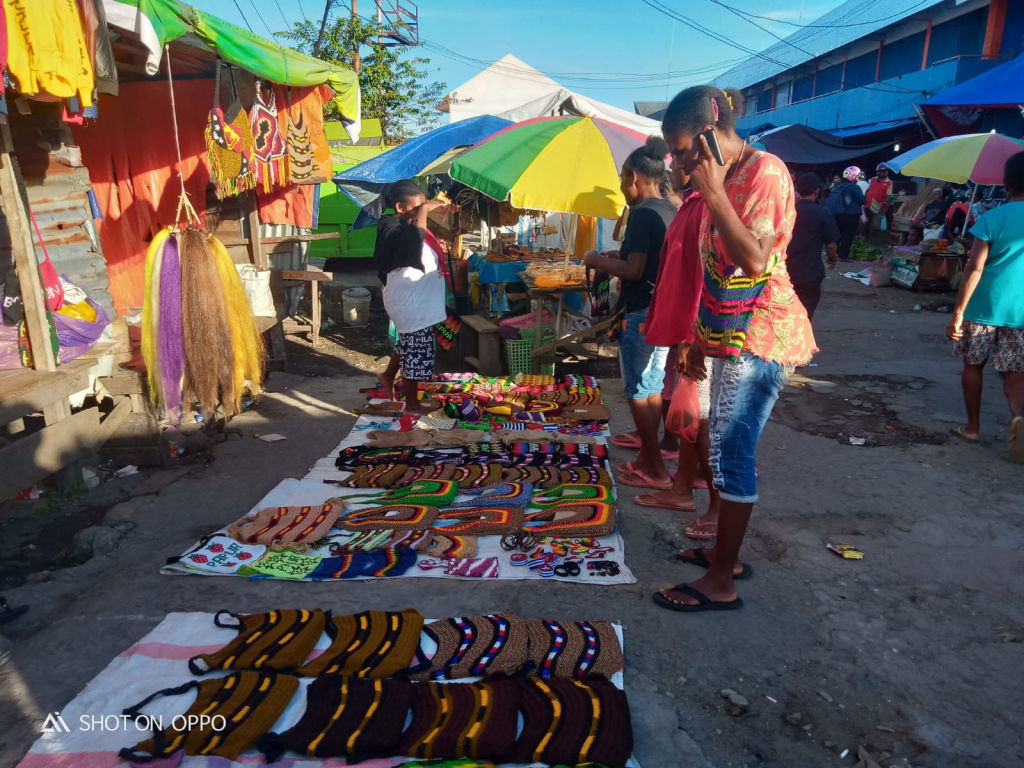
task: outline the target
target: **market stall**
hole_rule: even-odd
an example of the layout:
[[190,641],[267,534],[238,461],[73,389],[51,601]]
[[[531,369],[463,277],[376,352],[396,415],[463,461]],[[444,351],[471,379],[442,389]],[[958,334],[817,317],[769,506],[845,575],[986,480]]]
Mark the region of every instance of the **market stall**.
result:
[[962,242],[942,239],[926,240],[914,246],[893,246],[893,253],[891,279],[895,284],[918,291],[943,291],[956,290],[967,259],[966,249]]
[[[1008,158],[1024,150],[1024,141],[992,132],[948,137],[928,142],[896,157],[888,163],[891,168],[905,175],[935,179],[961,184],[969,182],[973,183],[970,204],[954,203],[945,214],[945,238],[927,238],[917,245],[900,245],[893,248],[892,282],[916,290],[954,290],[958,288],[967,253],[967,236],[972,219],[973,202],[979,185],[1002,185],[1004,167]],[[960,224],[953,224],[957,209],[962,210]],[[926,189],[932,189],[932,184],[926,184]]]
[[[60,768],[71,765],[104,768],[136,764],[173,765],[185,768],[240,768],[254,765],[395,768],[429,765],[502,766],[601,765],[610,768],[637,768],[629,702],[624,683],[625,645],[622,625],[582,612],[569,620],[517,615],[498,604],[490,615],[426,618],[415,607],[399,611],[365,610],[355,614],[283,607],[257,614],[192,612],[171,613],[117,657],[51,718],[55,724],[36,741],[18,768]],[[74,730],[60,726],[105,711],[125,712],[127,727]]]
[[361,417],[330,455],[318,461],[302,479],[284,479],[251,510],[241,511],[162,568],[164,574],[284,579],[308,582],[379,578],[421,578],[562,580],[590,584],[624,584],[636,581],[625,562],[624,541],[619,531],[615,489],[608,466],[608,414],[596,378],[582,375],[497,377],[487,378],[471,373],[442,374],[422,386],[426,396],[441,407],[429,416],[406,415],[401,402],[375,401],[356,411]]
[[[619,173],[628,153],[643,145],[647,137],[634,130],[600,119],[572,117],[554,117],[528,120],[500,131],[454,161],[450,173],[452,177],[496,200],[506,200],[516,208],[573,214],[566,238],[576,259],[596,247],[599,219],[616,219],[627,205],[619,186]],[[601,332],[606,327],[605,323],[592,324],[545,343],[543,336],[543,314],[546,303],[554,305],[556,313],[555,333],[560,334],[559,320],[567,309],[567,295],[582,303],[583,271],[579,265],[571,269],[568,249],[563,257],[538,264],[524,261],[516,266],[528,274],[527,291],[537,323],[534,356],[538,360],[554,351],[558,345]],[[538,274],[528,275],[532,269],[550,269],[546,280],[537,281]],[[569,310],[580,308],[580,304],[568,305]]]
[[[88,379],[135,378],[102,391],[130,398],[135,411],[145,411],[144,391],[173,419],[197,402],[210,411],[235,412],[243,387],[258,392],[263,364],[259,332],[278,325],[278,313],[296,297],[270,293],[270,277],[316,286],[317,274],[307,278],[303,253],[316,220],[316,185],[331,175],[330,156],[323,129],[324,104],[333,100],[353,132],[358,130],[359,99],[357,78],[351,70],[310,58],[173,0],[89,0],[57,6],[53,15],[30,3],[18,27],[10,26],[7,103],[18,106],[3,119],[2,197],[17,275],[4,283],[8,299],[20,295],[19,357],[22,363],[45,373],[86,345],[86,327],[116,314],[135,326],[131,333],[120,318],[114,324],[122,361],[131,355],[130,337],[141,344],[149,372],[141,376],[110,367]],[[72,265],[88,290],[77,316],[73,346],[59,346],[63,291],[78,296],[70,280],[59,284],[49,253],[60,268]],[[80,406],[59,400],[47,406],[46,427],[54,427]],[[214,358],[233,371],[228,380],[198,384]],[[84,442],[78,430],[59,427],[53,448]],[[55,59],[48,42],[59,37],[79,42],[64,58]],[[283,336],[269,337],[273,358],[283,346]],[[22,442],[45,439],[31,429]],[[190,230],[202,235],[186,242]],[[0,403],[9,399],[0,386]]]

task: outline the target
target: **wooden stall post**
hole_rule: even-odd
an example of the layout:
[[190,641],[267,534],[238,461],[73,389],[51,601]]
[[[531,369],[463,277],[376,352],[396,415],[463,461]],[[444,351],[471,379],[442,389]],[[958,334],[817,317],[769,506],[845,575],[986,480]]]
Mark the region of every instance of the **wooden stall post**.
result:
[[38,371],[56,371],[57,363],[52,350],[45,306],[46,298],[38,267],[30,223],[26,211],[27,194],[15,156],[9,125],[4,121],[0,129],[0,195],[7,218],[13,253],[24,305],[24,314],[34,366]]
[[252,263],[261,269],[269,269],[269,264],[268,256],[264,251],[260,233],[260,225],[258,207],[258,201],[255,192],[251,192],[252,206],[247,216],[249,232],[249,240],[250,256]]

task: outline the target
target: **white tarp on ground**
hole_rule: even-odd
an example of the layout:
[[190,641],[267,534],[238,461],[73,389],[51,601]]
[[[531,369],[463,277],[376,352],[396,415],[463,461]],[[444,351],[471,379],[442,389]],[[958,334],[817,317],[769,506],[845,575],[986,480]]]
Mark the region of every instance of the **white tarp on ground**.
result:
[[[60,718],[34,744],[16,768],[116,768],[127,764],[117,755],[121,748],[132,747],[150,734],[139,731],[133,721],[122,722],[115,728],[81,728],[82,718],[89,722],[96,717],[119,718],[122,710],[137,704],[155,691],[175,687],[196,678],[189,673],[186,660],[197,654],[215,652],[236,636],[236,631],[215,626],[212,612],[169,613],[156,628],[113,660],[70,702],[60,710]],[[174,765],[178,768],[251,768],[255,765],[266,765],[260,754],[251,749],[234,762],[220,757],[185,757],[180,761],[157,761],[154,766]],[[195,699],[195,694],[190,692],[184,695],[158,698],[142,710],[147,716],[164,718],[165,724],[186,711]],[[305,708],[305,695],[298,691],[271,730],[280,733],[297,723]],[[275,765],[291,768],[340,768],[346,764],[343,759],[285,758]],[[392,768],[405,760],[397,758],[354,763],[352,768]],[[623,690],[623,675],[621,670],[610,679],[613,684]],[[315,648],[321,651],[328,646],[331,640],[325,634]],[[613,624],[620,643],[625,651],[621,624]],[[215,671],[203,678],[221,676],[226,673]],[[639,768],[634,757],[628,764],[628,768]],[[313,678],[302,678],[299,685],[310,683]],[[475,677],[454,682],[471,682]]]
[[[364,442],[366,433],[371,429],[398,428],[397,420],[360,416],[349,433],[327,457],[319,459],[303,480],[286,478],[265,495],[247,514],[253,515],[260,509],[270,507],[320,505],[330,498],[371,494],[375,489],[348,489],[324,482],[328,480],[343,480],[352,473],[335,468],[335,458],[343,448],[360,445]],[[499,561],[497,580],[539,580],[583,583],[600,586],[636,583],[636,578],[625,563],[624,542],[621,533],[622,520],[620,515],[615,533],[598,537],[599,547],[610,548],[599,560],[618,563],[619,571],[618,575],[591,575],[584,560],[579,576],[542,577],[538,570],[521,565],[513,567],[511,559],[513,553],[503,550],[500,545],[501,536],[477,536],[477,558],[495,558]],[[422,568],[417,565],[403,573],[385,578],[443,578],[480,582],[484,579],[448,575],[443,568]],[[236,574],[210,572],[188,567],[179,561],[164,566],[160,572],[167,575],[235,576]],[[209,535],[226,536],[227,528],[236,518],[224,521],[222,528]],[[333,580],[339,583],[356,580],[370,580],[372,576]],[[607,427],[600,440],[607,446]],[[184,554],[200,546],[198,542]],[[295,580],[310,581],[309,577]],[[429,559],[419,554],[419,559]]]

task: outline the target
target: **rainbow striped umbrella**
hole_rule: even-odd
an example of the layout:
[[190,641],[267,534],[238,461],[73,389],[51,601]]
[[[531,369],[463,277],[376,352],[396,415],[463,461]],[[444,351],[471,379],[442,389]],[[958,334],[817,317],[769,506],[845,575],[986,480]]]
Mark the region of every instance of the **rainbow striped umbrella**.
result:
[[586,117],[543,117],[517,123],[488,137],[453,162],[450,173],[453,178],[497,200],[509,200],[515,208],[579,214],[615,219],[627,203],[619,188],[619,175],[624,160],[635,149],[643,145],[647,137],[638,132],[601,119]]
[[889,167],[906,176],[916,176],[958,183],[964,183],[969,180],[981,185],[1002,185],[1004,164],[1009,157],[1024,150],[1024,141],[992,132],[948,137],[929,142],[906,152],[887,162]]

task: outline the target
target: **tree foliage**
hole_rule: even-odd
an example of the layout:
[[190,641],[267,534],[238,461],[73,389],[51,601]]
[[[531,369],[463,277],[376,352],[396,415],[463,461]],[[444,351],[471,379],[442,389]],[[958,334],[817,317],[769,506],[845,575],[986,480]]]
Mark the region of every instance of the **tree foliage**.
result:
[[[327,61],[353,66],[357,49],[362,54],[359,78],[362,102],[362,117],[380,119],[385,141],[397,141],[433,128],[440,122],[440,115],[435,108],[444,95],[446,84],[439,82],[427,82],[429,59],[420,57],[404,58],[397,53],[397,49],[378,45],[379,26],[375,22],[356,17],[342,16],[328,21],[318,53],[313,50],[319,37],[320,22],[308,19],[296,23],[293,29],[281,35],[292,41],[299,50]],[[333,104],[328,107],[328,117],[339,117]]]

